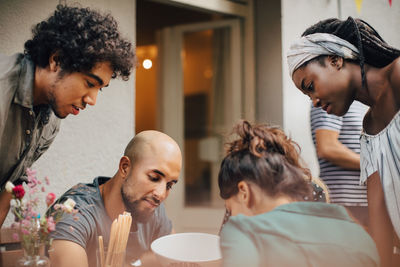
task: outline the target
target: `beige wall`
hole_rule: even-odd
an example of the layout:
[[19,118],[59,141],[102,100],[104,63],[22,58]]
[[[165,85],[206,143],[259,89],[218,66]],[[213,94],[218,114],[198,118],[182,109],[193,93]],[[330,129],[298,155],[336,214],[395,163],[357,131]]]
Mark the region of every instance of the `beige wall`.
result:
[[258,122],[266,122],[275,125],[283,125],[283,103],[282,80],[282,58],[281,17],[281,0],[254,0],[255,17],[255,33],[256,73],[256,117]]
[[[58,196],[73,185],[79,182],[91,182],[95,176],[101,175],[112,176],[117,171],[119,159],[127,143],[134,136],[134,73],[127,83],[120,80],[113,80],[108,88],[99,93],[96,106],[88,108],[76,117],[70,116],[63,120],[60,132],[52,146],[33,166],[38,172],[39,179],[47,175],[50,179],[51,185],[49,189]],[[37,0],[33,1],[21,0],[0,0],[0,53],[9,54],[23,51],[23,44],[31,35],[30,30],[33,25],[47,18],[54,9],[59,1],[51,0]],[[135,0],[118,0],[118,5],[115,1],[101,0],[65,1],[74,3],[79,2],[84,7],[88,6],[104,11],[110,11],[119,23],[124,36],[135,42],[136,23]],[[12,217],[8,216],[5,226],[11,223]],[[44,212],[43,204],[40,211]]]

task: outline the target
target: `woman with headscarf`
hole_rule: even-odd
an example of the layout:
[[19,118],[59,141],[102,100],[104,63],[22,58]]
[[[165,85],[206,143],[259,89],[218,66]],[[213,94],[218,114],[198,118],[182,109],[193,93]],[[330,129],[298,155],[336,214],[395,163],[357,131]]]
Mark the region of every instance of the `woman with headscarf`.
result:
[[361,146],[360,162],[361,184],[367,183],[370,226],[370,232],[377,245],[381,260],[382,266],[390,266],[393,250],[394,231],[400,237],[400,85],[400,50],[388,45],[370,25],[362,20],[349,17],[347,20],[329,19],[320,22],[312,26],[303,33],[302,37],[292,44],[288,53],[289,72],[297,88],[312,99],[314,106],[321,107],[327,112],[340,116],[344,115],[353,101],[357,100],[367,105],[369,109],[364,118],[363,129],[360,140]]
[[344,207],[335,204],[331,204],[315,201],[310,171],[302,166],[298,145],[284,134],[281,129],[264,125],[251,125],[248,121],[243,121],[234,128],[235,139],[228,146],[228,152],[221,164],[218,180],[221,196],[225,201],[227,212],[231,215],[222,228],[221,233],[221,248],[224,267],[262,266],[297,267],[315,266],[332,267],[341,266],[364,267],[379,266],[379,257],[373,240],[363,228],[352,220]]

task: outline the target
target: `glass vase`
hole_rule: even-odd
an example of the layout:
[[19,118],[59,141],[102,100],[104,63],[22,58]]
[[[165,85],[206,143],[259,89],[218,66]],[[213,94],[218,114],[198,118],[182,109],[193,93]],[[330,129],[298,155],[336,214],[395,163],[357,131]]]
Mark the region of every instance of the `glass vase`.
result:
[[40,233],[41,229],[37,218],[32,224],[30,228],[24,231],[20,228],[19,236],[23,253],[23,257],[18,260],[16,266],[19,267],[25,266],[26,267],[50,267],[50,262],[49,258],[45,256],[45,250],[46,246],[45,241],[41,237]]
[[22,240],[21,244],[23,251],[23,257],[18,260],[16,266],[19,267],[25,266],[26,267],[50,267],[50,260],[45,255],[45,244],[42,242],[35,242],[31,243],[25,242]]
[[25,256],[17,261],[17,265],[15,266],[20,267],[24,266],[27,267],[50,267],[50,263],[49,259],[45,256],[37,255],[32,256],[28,255],[25,255]]

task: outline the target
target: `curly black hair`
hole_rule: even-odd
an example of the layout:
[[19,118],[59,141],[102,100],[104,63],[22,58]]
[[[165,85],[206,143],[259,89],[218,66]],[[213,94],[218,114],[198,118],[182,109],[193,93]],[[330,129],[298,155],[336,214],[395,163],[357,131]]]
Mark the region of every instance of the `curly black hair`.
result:
[[88,8],[73,7],[64,5],[58,5],[53,15],[46,20],[39,23],[32,28],[33,38],[25,42],[25,54],[29,55],[33,61],[38,67],[45,68],[49,63],[50,56],[54,54],[64,73],[81,72],[90,71],[97,62],[110,62],[113,70],[112,78],[120,77],[124,80],[128,80],[132,68],[134,63],[134,54],[131,43],[127,40],[121,37],[116,20],[109,14],[102,14]]

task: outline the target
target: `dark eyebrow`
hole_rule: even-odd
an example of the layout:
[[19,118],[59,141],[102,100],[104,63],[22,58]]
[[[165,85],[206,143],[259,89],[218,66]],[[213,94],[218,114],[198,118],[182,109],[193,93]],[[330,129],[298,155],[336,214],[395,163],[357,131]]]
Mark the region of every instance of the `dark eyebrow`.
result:
[[[165,178],[165,174],[162,172],[156,169],[152,170],[153,172],[158,174]],[[175,184],[179,181],[175,180],[171,180],[170,182],[174,183]]]
[[163,177],[165,177],[165,174],[162,172],[156,169],[152,170],[153,172],[158,174],[162,176]]
[[[98,76],[92,73],[85,73],[85,75],[86,75],[93,78],[94,79],[98,82],[100,86],[103,86],[104,83],[102,79]],[[108,84],[104,86],[105,87],[109,86],[108,85]]]

